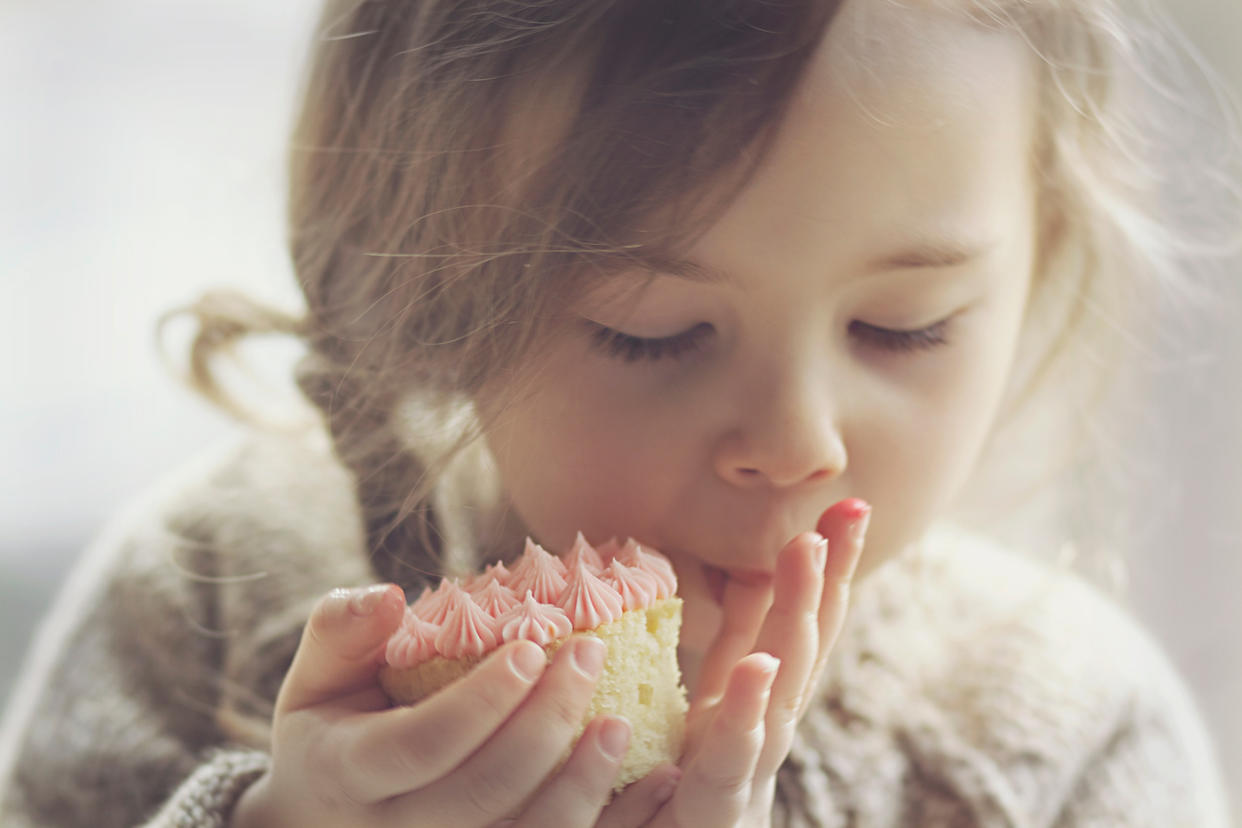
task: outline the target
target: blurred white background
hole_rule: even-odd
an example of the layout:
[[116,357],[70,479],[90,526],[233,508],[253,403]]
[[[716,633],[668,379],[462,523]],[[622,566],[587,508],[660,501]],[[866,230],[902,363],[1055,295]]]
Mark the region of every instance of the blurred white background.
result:
[[[315,4],[309,0],[214,0],[111,0],[105,3],[0,1],[0,450],[0,702],[5,698],[32,631],[59,578],[111,513],[192,452],[231,433],[233,426],[167,378],[153,348],[156,316],[210,286],[233,286],[290,308],[298,303],[283,248],[283,145]],[[1242,278],[1229,278],[1223,311],[1195,325],[1151,378],[1149,403],[1166,439],[1155,449],[1167,474],[1133,503],[1133,514],[1144,515],[1146,503],[1170,504],[1150,520],[1149,542],[1130,552],[1129,603],[1189,679],[1211,728],[1232,791],[1242,791],[1242,650],[1238,594],[1242,569]],[[1166,0],[1207,59],[1237,89],[1242,89],[1242,7],[1237,0]],[[269,366],[288,365],[293,351],[268,347],[262,356]]]

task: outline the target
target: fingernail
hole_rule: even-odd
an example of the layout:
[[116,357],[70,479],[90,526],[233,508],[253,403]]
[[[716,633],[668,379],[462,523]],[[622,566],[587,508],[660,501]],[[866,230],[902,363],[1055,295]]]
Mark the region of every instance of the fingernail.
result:
[[524,644],[514,648],[509,655],[509,664],[516,674],[527,682],[533,682],[541,675],[546,666],[547,660],[543,653],[534,646],[528,646]]
[[630,738],[630,727],[627,721],[619,717],[608,717],[602,725],[598,735],[598,743],[602,752],[609,758],[613,760],[620,760],[625,754]]
[[584,636],[576,640],[571,654],[574,662],[578,669],[591,678],[595,678],[601,671],[605,657],[606,647],[602,640],[591,636]]
[[673,767],[666,780],[654,793],[654,798],[657,804],[662,804],[672,798],[680,781],[682,773],[679,768]]
[[769,683],[773,680],[780,667],[781,662],[780,659],[768,653],[761,653],[756,654],[761,657],[760,659],[761,663],[760,668],[764,676],[769,679]]
[[871,516],[871,511],[869,506],[849,527],[849,533],[851,541],[855,546],[861,545],[865,537],[869,524]]
[[821,571],[825,568],[827,560],[827,552],[828,542],[826,538],[821,537],[814,545],[813,556],[814,568]]
[[349,602],[350,611],[356,616],[363,617],[372,615],[376,610],[389,590],[389,584],[368,587],[352,591]]

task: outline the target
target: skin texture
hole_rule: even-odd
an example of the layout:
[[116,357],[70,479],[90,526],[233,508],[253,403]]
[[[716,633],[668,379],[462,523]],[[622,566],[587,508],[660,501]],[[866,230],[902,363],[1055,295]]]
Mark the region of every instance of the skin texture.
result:
[[[685,608],[680,658],[691,694],[688,746],[677,768],[661,767],[605,806],[618,762],[607,737],[629,734],[624,721],[593,721],[565,767],[549,777],[592,693],[591,654],[568,645],[548,667],[525,674],[515,666],[524,643],[509,644],[459,683],[411,708],[390,709],[375,682],[385,642],[400,622],[402,597],[396,587],[328,596],[315,611],[277,703],[272,768],[242,799],[234,825],[546,825],[549,813],[566,826],[763,826],[769,823],[776,775],[846,617],[850,585],[914,541],[964,484],[984,444],[1004,392],[1024,316],[1031,271],[1034,191],[1028,172],[1033,88],[1030,58],[1019,41],[927,9],[847,2],[815,56],[773,150],[751,183],[687,253],[699,265],[731,273],[728,282],[702,283],[663,276],[636,292],[640,274],[622,274],[574,307],[540,359],[476,400],[512,508],[526,531],[551,549],[566,549],[580,529],[591,542],[630,535],[667,553],[678,571]],[[626,361],[596,345],[591,324],[648,339],[698,330],[697,348],[661,359]],[[891,348],[873,329],[916,330],[949,318],[934,347]],[[979,249],[967,260],[951,265],[911,250],[930,236]],[[525,391],[515,402],[505,394],[514,382]]]

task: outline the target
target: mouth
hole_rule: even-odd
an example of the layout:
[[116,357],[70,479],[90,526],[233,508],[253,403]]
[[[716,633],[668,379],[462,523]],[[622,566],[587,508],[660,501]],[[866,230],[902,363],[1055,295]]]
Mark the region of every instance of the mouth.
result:
[[726,585],[729,577],[726,571],[720,568],[706,564],[702,565],[706,585],[710,596],[718,606],[723,606],[723,598]]
[[702,567],[705,583],[710,596],[717,605],[723,607],[725,590],[731,580],[751,586],[763,586],[771,581],[771,574],[760,570],[736,569],[726,569],[703,563]]

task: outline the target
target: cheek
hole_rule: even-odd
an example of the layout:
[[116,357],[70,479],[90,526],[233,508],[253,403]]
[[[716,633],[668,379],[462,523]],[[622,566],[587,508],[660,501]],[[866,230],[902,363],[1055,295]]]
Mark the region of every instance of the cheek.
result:
[[579,367],[562,366],[561,380],[541,384],[519,404],[511,406],[486,437],[513,507],[526,527],[545,544],[566,549],[578,530],[594,543],[614,534],[644,535],[676,498],[680,470],[688,467],[688,444],[650,407],[619,401],[619,394],[609,393],[605,376]]
[[1011,314],[978,318],[951,355],[931,356],[919,383],[906,384],[901,392],[893,392],[854,422],[849,470],[860,493],[873,493],[877,519],[867,545],[871,560],[865,560],[859,571],[867,571],[915,539],[948,509],[971,475],[992,428],[1011,362]]

